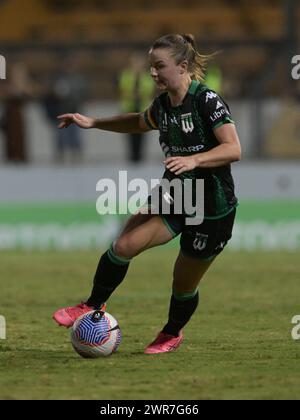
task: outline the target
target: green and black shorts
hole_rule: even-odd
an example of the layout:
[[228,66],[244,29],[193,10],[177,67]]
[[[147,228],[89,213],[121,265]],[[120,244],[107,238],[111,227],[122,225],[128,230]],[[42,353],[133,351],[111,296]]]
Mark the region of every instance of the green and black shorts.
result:
[[200,225],[186,225],[186,215],[177,215],[173,214],[167,215],[160,215],[171,233],[175,237],[181,234],[180,243],[182,254],[195,258],[209,261],[214,259],[217,255],[221,253],[231,237],[236,213],[236,208],[234,208],[225,216],[218,219],[205,219]]

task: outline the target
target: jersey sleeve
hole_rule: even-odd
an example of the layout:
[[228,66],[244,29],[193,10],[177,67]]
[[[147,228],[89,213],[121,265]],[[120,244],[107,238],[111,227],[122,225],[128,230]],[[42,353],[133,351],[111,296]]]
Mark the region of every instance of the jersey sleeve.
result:
[[158,130],[158,111],[159,107],[158,102],[158,98],[156,98],[152,103],[150,107],[144,112],[144,118],[145,122],[148,126],[151,129]]
[[202,93],[199,98],[199,104],[200,112],[204,119],[206,123],[211,129],[215,129],[222,125],[230,123],[234,123],[229,107],[223,99],[215,92],[211,90],[209,90]]

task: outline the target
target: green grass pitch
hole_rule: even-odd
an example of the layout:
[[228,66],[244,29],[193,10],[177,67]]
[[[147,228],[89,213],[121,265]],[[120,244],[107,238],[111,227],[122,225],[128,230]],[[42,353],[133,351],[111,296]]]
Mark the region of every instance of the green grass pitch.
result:
[[143,349],[155,336],[166,320],[170,295],[172,266],[176,256],[176,249],[160,247],[146,252],[133,261],[126,279],[109,301],[108,309],[119,321],[124,337],[117,353],[108,358],[93,360],[82,359],[72,350],[68,331],[57,326],[51,319],[52,313],[59,307],[77,303],[88,296],[98,257],[96,252],[42,252],[38,253],[2,252],[0,269],[1,287],[0,315],[6,316],[7,338],[0,341],[0,399],[186,399],[298,399],[300,395],[300,377],[299,372],[300,342],[291,339],[292,317],[299,314],[300,276],[299,253],[237,253],[226,250],[217,260],[203,281],[199,309],[185,329],[185,341],[175,353],[149,356],[143,354]]

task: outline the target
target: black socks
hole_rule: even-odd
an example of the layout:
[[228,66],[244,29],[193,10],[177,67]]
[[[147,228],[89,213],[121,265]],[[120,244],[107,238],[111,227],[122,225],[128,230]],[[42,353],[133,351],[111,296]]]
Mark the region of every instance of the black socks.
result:
[[94,279],[94,283],[92,292],[90,297],[86,303],[89,306],[96,308],[100,308],[103,303],[105,303],[114,291],[121,283],[126,275],[129,266],[130,260],[119,257],[114,253],[111,247],[107,252],[102,255],[99,262]]
[[[100,308],[109,298],[116,288],[121,284],[127,273],[129,266],[130,260],[119,257],[115,254],[111,247],[107,252],[104,253],[100,259],[95,275],[93,289],[91,295],[85,304],[96,309]],[[177,294],[173,292],[170,303],[169,312],[169,318],[167,324],[163,327],[163,332],[171,335],[178,336],[180,331],[188,322],[198,306],[199,300],[199,295],[198,290],[191,293]]]
[[198,290],[196,292],[175,297],[173,292],[170,303],[169,314],[169,318],[168,322],[163,329],[163,332],[176,336],[178,336],[180,331],[188,322],[195,311],[198,305],[199,301],[199,295]]

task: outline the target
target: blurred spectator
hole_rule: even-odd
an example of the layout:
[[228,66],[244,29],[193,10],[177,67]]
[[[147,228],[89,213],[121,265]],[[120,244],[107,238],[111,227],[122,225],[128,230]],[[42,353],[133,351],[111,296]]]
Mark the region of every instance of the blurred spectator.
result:
[[[150,104],[153,98],[155,87],[149,71],[146,67],[145,57],[135,53],[130,57],[129,66],[121,72],[119,80],[119,87],[122,112],[127,113],[145,111]],[[128,159],[133,162],[139,162],[143,160],[144,144],[144,133],[132,133],[128,135]]]
[[48,85],[48,91],[44,99],[44,104],[47,116],[54,129],[55,135],[55,161],[60,163],[66,161],[70,161],[74,163],[82,161],[82,142],[80,130],[74,123],[66,130],[60,130],[57,128],[58,124],[57,116],[62,114],[79,112],[86,94],[87,86],[85,78],[78,72],[78,61],[75,55],[70,55],[63,60],[60,68],[50,78]]
[[24,104],[33,94],[35,89],[34,85],[28,74],[26,67],[23,63],[13,63],[10,67],[8,76],[4,86],[4,91],[3,110],[1,122],[1,128],[3,129],[5,142],[4,147],[5,159],[9,162],[20,163],[28,161],[28,154],[25,129],[24,116]]

